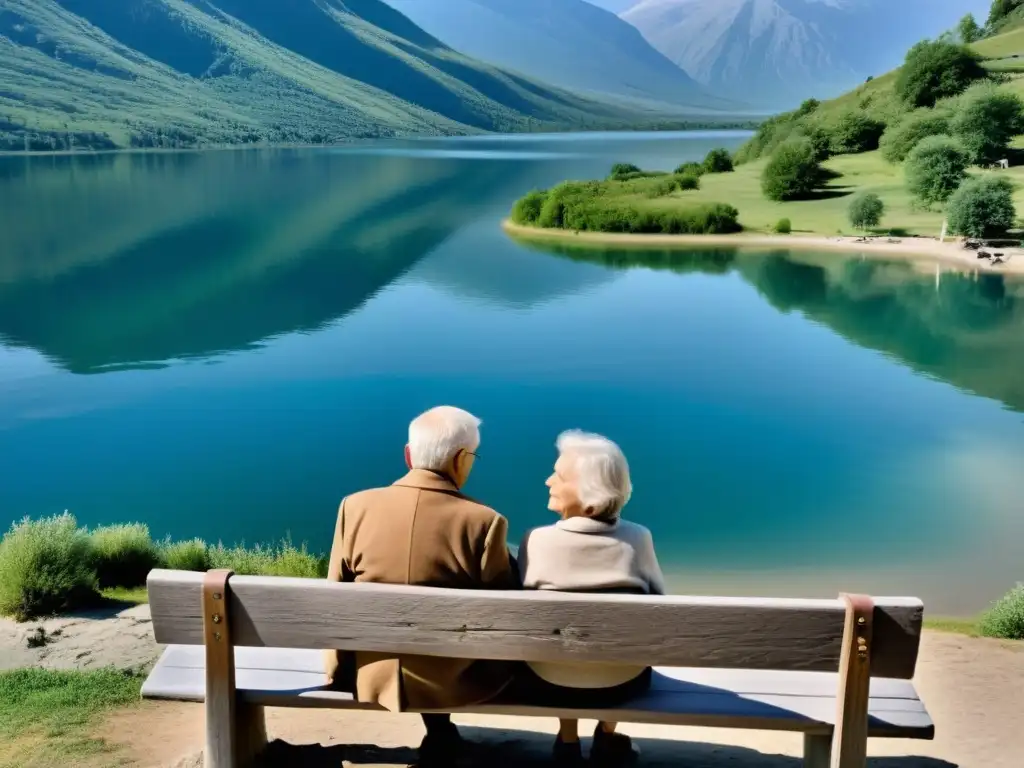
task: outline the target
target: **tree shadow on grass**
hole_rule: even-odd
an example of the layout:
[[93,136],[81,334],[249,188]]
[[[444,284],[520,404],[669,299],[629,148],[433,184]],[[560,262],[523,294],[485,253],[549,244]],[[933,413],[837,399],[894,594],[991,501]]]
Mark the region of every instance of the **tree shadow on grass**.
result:
[[800,201],[816,201],[846,197],[852,194],[854,190],[852,187],[846,187],[831,186],[816,190],[806,195],[801,196]]
[[[666,768],[684,765],[688,768],[719,768],[726,765],[736,768],[802,768],[802,759],[795,757],[766,754],[750,748],[720,744],[645,738],[637,738],[635,744],[641,753],[635,768]],[[417,753],[413,747],[382,747],[370,744],[308,745],[292,745],[282,741],[274,741],[258,764],[258,768],[289,768],[300,765],[309,768],[339,768],[344,765],[417,766]],[[452,764],[452,768],[517,768],[521,766],[555,766],[551,753],[552,735],[539,733],[464,726],[459,729],[472,746],[466,754]],[[868,759],[868,768],[959,768],[956,764],[930,757],[907,756]],[[583,739],[584,753],[589,752],[590,739]]]

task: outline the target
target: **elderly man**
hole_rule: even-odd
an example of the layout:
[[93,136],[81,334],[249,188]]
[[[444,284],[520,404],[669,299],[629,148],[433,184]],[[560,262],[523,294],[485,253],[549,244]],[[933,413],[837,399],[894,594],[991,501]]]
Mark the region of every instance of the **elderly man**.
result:
[[[410,424],[405,456],[410,472],[391,486],[357,493],[344,498],[339,511],[328,574],[328,580],[472,589],[508,589],[518,587],[518,573],[507,548],[507,521],[500,514],[460,493],[472,470],[480,440],[479,419],[460,409],[444,406],[424,412]],[[377,704],[395,712],[407,709],[443,709],[481,703],[499,694],[511,680],[511,666],[501,663],[414,656],[393,657],[360,652],[353,654],[357,700]],[[427,733],[420,748],[421,761],[449,764],[462,739],[447,715],[423,715]],[[332,681],[339,676],[343,652],[331,651],[327,655],[327,672]]]

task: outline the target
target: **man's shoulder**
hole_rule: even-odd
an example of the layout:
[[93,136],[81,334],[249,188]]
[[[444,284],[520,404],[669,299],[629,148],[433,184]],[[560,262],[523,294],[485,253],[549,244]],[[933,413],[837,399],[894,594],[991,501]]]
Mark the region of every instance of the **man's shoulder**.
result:
[[494,521],[505,518],[494,509],[486,504],[474,498],[459,493],[448,495],[452,500],[453,506],[457,504],[459,513],[465,515],[474,521],[491,525]]

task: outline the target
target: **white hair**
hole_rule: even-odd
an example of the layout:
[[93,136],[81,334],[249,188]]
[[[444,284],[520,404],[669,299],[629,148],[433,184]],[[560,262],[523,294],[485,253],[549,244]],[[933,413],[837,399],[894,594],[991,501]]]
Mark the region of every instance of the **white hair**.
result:
[[439,406],[425,412],[412,421],[409,426],[409,444],[410,460],[413,468],[437,471],[445,470],[460,450],[475,451],[481,442],[479,428],[481,420],[464,410],[449,406]]
[[558,438],[556,444],[561,456],[568,458],[573,464],[578,493],[583,506],[595,509],[595,518],[611,521],[617,520],[623,507],[628,503],[632,493],[632,488],[627,460],[617,444],[600,435],[573,430],[562,433]]

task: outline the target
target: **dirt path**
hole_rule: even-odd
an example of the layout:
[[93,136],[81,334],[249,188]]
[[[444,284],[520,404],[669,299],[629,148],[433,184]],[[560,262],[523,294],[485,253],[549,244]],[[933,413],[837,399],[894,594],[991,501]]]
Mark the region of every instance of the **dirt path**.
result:
[[[870,744],[871,768],[1022,768],[1024,751],[1024,644],[1008,643],[934,632],[925,632],[916,684],[937,725],[937,736],[934,742],[873,740]],[[376,713],[268,709],[268,730],[271,736],[297,746],[278,745],[273,766],[405,766],[415,760],[414,748],[423,734],[417,717]],[[637,738],[642,752],[639,768],[730,766],[734,768],[800,768],[801,737],[790,734],[647,726],[623,726]],[[201,764],[195,756],[202,748],[203,712],[199,705],[152,703],[111,715],[101,726],[102,736],[123,747],[123,755],[142,768],[193,768]],[[459,717],[465,735],[482,745],[482,754],[475,763],[486,768],[550,764],[548,752],[554,721],[493,717]]]

